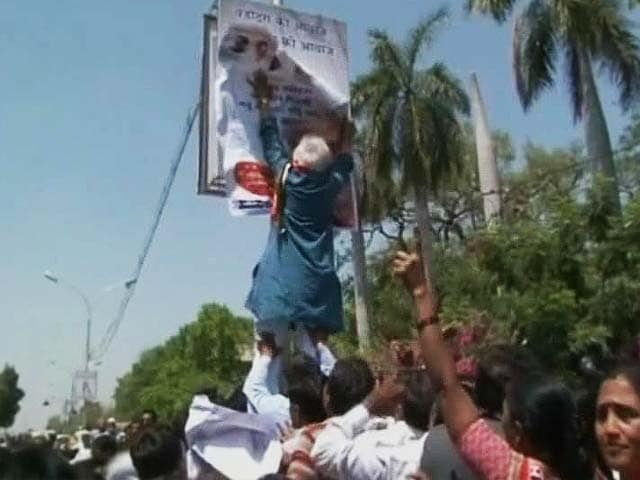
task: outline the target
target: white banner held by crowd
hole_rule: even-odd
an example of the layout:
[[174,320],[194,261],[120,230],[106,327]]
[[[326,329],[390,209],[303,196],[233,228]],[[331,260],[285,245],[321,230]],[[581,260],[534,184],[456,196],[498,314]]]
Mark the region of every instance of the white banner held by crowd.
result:
[[[349,110],[348,54],[345,23],[315,15],[310,15],[262,3],[240,0],[220,0],[217,17],[205,16],[205,34],[203,68],[199,193],[223,195],[229,198],[231,214],[237,215],[269,213],[275,178],[279,172],[271,172],[264,162],[259,133],[259,114],[247,79],[260,69],[266,72],[275,90],[272,112],[278,119],[283,142],[291,149],[299,135],[309,132],[320,134],[330,143],[339,139],[340,129]],[[347,189],[339,198],[336,207],[336,224],[346,226],[352,223],[351,192]]]

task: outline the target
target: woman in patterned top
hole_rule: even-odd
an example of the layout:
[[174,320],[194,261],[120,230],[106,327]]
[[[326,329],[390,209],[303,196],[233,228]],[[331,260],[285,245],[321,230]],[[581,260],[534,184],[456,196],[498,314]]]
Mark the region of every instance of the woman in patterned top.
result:
[[394,273],[402,278],[409,292],[413,295],[419,316],[417,327],[427,370],[434,386],[440,389],[443,414],[446,426],[461,455],[479,477],[484,480],[588,480],[594,476],[593,468],[581,458],[577,432],[575,405],[570,391],[564,385],[539,377],[514,380],[507,394],[503,417],[504,439],[492,430],[480,416],[480,412],[458,379],[453,359],[443,339],[438,319],[438,307],[435,297],[426,284],[423,268],[418,255],[398,251],[393,263]]

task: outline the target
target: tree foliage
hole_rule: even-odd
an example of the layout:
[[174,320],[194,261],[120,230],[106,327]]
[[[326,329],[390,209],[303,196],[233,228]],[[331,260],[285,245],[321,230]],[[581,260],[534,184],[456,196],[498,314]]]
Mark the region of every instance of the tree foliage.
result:
[[0,427],[7,428],[13,425],[16,416],[20,409],[19,403],[24,396],[24,391],[18,387],[19,376],[15,369],[10,365],[6,365],[0,375]]
[[[372,70],[358,78],[353,84],[352,103],[355,116],[364,123],[366,133],[363,139],[366,168],[369,179],[368,186],[373,189],[392,192],[399,188],[405,192],[415,185],[425,183],[436,189],[458,166],[462,132],[458,119],[459,114],[468,115],[470,108],[468,98],[461,83],[443,63],[437,62],[425,69],[420,66],[421,53],[433,45],[438,32],[449,16],[446,9],[439,9],[418,23],[410,32],[404,43],[396,42],[383,31],[370,30]],[[371,201],[381,198],[373,193]],[[372,205],[373,212],[382,206]]]
[[528,110],[542,94],[553,86],[560,66],[564,73],[575,121],[583,120],[585,132],[585,141],[592,170],[608,180],[601,185],[603,195],[613,213],[620,214],[620,193],[609,132],[597,87],[596,77],[593,70],[596,65],[608,73],[619,94],[619,104],[625,111],[637,104],[640,97],[640,42],[635,34],[635,27],[628,16],[628,6],[620,0],[528,0],[524,2],[513,0],[467,0],[467,8],[491,16],[500,23],[511,15],[517,3],[523,3],[523,8],[515,16],[512,47],[516,90],[524,109]]
[[[489,230],[480,228],[471,221],[472,215],[479,215],[480,203],[469,201],[466,208],[477,212],[459,219],[457,224],[462,233],[446,241],[441,236],[434,251],[434,269],[438,287],[442,294],[442,318],[446,324],[455,325],[479,323],[489,326],[495,341],[525,343],[548,365],[560,373],[569,375],[576,370],[578,360],[584,355],[606,358],[613,355],[640,330],[640,199],[636,197],[640,187],[640,173],[632,160],[638,152],[638,117],[634,117],[632,124],[621,138],[618,162],[627,162],[629,194],[621,216],[610,216],[600,182],[590,182],[584,167],[586,161],[579,147],[550,150],[531,144],[524,148],[524,163],[520,169],[503,168],[505,215],[504,223]],[[389,272],[389,261],[398,244],[392,241],[371,255],[369,268],[372,290],[374,342],[380,345],[394,339],[413,337],[413,313],[410,300]],[[473,174],[450,185],[451,195],[474,190]],[[336,342],[343,348],[350,345],[347,335]],[[346,295],[352,295],[347,278]]]
[[[571,103],[576,119],[580,119],[584,112],[584,101],[581,88],[586,73],[580,65],[579,57],[583,51],[590,59],[600,64],[610,75],[613,82],[618,89],[620,105],[626,109],[636,102],[640,93],[640,44],[634,33],[634,25],[626,16],[626,7],[620,0],[591,0],[586,2],[570,0],[529,0],[516,17],[513,36],[513,56],[517,90],[524,108],[528,109],[541,93],[553,85],[559,60],[564,59],[565,74],[571,95]],[[491,16],[501,24],[512,14],[517,0],[467,0],[467,9]]]
[[448,18],[448,9],[440,8],[416,24],[402,44],[394,40],[385,32],[375,29],[370,31],[372,70],[357,79],[353,86],[352,103],[354,114],[365,125],[364,156],[367,185],[373,191],[366,196],[370,217],[398,208],[397,196],[412,192],[418,228],[422,239],[423,264],[428,285],[431,285],[431,228],[428,202],[433,193],[457,170],[462,154],[462,127],[459,116],[468,114],[470,109],[468,97],[460,82],[443,63],[437,62],[426,68],[420,68],[421,53],[432,45],[440,28]]
[[223,393],[227,393],[240,383],[247,371],[247,365],[243,358],[250,349],[252,341],[252,325],[249,319],[233,315],[228,308],[217,304],[206,304],[201,308],[196,321],[185,326],[174,336],[169,339],[162,345],[145,351],[127,374],[119,379],[115,394],[116,411],[119,416],[129,418],[140,413],[143,408],[154,408],[164,419],[171,419],[183,412],[194,394],[199,390],[212,387]]

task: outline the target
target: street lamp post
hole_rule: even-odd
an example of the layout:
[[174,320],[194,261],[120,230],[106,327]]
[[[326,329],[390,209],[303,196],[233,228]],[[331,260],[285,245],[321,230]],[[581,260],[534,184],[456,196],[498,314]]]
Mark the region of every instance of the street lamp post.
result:
[[[44,277],[51,282],[64,287],[80,296],[86,309],[86,328],[84,358],[84,370],[82,373],[78,372],[74,375],[74,381],[77,376],[83,378],[82,397],[85,403],[90,399],[87,382],[93,378],[97,389],[97,372],[94,371],[92,376],[90,368],[92,363],[91,344],[91,336],[93,317],[93,311],[92,304],[86,294],[79,288],[47,270],[44,273]],[[94,304],[98,302],[102,297],[116,287],[123,286],[128,289],[132,287],[136,282],[137,278],[130,278],[107,287],[102,290],[102,294],[94,300]],[[95,363],[96,367],[100,363]]]
[[48,270],[44,272],[44,277],[51,282],[65,287],[80,296],[84,304],[86,311],[86,326],[85,349],[85,353],[84,357],[85,363],[84,371],[89,371],[90,353],[91,330],[93,313],[91,304],[87,296],[77,287],[65,281],[61,280],[58,276],[54,275],[51,271]]

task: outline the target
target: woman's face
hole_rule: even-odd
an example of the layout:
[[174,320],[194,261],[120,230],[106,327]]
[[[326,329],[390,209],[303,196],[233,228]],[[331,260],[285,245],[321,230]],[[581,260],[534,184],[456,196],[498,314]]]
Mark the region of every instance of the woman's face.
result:
[[595,431],[600,451],[608,467],[621,472],[629,474],[640,473],[640,398],[628,380],[623,375],[615,378],[604,381],[600,388],[596,408],[596,414]]

